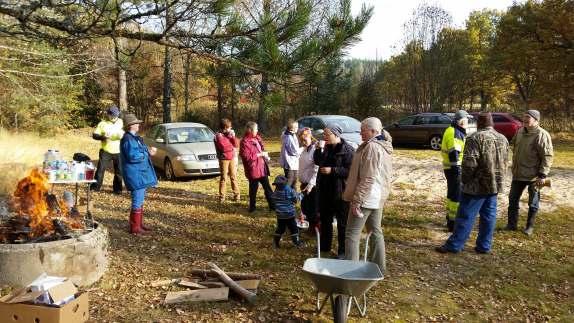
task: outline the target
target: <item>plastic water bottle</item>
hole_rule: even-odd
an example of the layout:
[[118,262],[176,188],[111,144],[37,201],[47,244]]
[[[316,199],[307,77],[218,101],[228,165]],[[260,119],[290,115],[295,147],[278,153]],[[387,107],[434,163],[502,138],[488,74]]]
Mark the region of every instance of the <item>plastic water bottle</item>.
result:
[[44,171],[48,172],[49,170],[53,169],[53,163],[56,159],[55,158],[55,154],[53,149],[49,149],[44,155],[43,167]]

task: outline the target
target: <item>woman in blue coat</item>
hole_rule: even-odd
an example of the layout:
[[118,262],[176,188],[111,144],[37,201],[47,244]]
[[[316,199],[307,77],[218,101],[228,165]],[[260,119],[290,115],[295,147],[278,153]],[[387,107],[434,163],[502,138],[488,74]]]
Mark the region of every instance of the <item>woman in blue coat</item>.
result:
[[137,119],[134,114],[126,114],[124,117],[124,126],[126,131],[123,136],[120,143],[120,157],[125,186],[131,193],[131,209],[129,223],[129,232],[135,235],[144,233],[151,230],[143,225],[143,206],[146,189],[157,184],[157,178],[152,164],[150,159],[150,155],[155,155],[156,151],[155,147],[148,148],[144,143],[142,138],[138,136],[139,126],[143,121]]

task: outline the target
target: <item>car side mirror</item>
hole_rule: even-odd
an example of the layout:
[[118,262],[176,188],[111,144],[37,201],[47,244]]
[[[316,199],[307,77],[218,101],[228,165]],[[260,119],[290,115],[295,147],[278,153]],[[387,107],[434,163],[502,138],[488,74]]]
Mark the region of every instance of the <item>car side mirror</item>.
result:
[[164,143],[164,139],[162,138],[157,138],[154,140],[158,143]]
[[319,129],[315,131],[317,135],[323,135],[324,131],[323,129]]

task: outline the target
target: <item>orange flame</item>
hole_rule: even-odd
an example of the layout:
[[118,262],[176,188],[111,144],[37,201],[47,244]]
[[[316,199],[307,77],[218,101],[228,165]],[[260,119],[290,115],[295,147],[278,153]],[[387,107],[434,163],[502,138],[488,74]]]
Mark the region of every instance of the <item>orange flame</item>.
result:
[[55,210],[50,209],[46,199],[50,185],[46,176],[43,172],[38,169],[33,169],[28,176],[20,180],[13,195],[12,204],[12,208],[21,216],[30,216],[30,221],[29,225],[31,229],[30,238],[38,237],[55,232],[52,218],[57,216],[62,217],[65,223],[72,228],[82,228],[83,226],[79,221],[68,217],[69,213],[67,208],[63,202],[58,200],[61,213],[56,215]]

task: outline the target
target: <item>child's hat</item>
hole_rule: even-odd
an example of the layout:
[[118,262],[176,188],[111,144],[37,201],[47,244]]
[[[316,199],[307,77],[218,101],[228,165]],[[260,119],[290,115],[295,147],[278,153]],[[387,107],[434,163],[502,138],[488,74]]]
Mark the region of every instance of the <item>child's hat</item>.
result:
[[277,176],[276,176],[273,182],[273,185],[283,185],[287,184],[288,179],[284,176],[281,175]]

